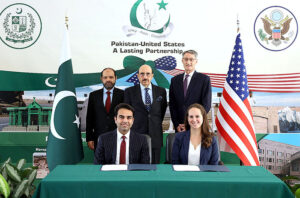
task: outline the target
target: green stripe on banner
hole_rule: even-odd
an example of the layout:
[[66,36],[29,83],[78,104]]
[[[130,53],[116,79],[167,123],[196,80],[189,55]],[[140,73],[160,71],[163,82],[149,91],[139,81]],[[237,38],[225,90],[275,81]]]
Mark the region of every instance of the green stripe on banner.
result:
[[[41,90],[50,90],[55,89],[57,74],[43,73],[34,73],[18,72],[4,71],[0,71],[0,91],[18,91]],[[89,73],[85,74],[74,74],[75,87],[89,86],[90,85],[99,84],[100,80],[100,73]]]

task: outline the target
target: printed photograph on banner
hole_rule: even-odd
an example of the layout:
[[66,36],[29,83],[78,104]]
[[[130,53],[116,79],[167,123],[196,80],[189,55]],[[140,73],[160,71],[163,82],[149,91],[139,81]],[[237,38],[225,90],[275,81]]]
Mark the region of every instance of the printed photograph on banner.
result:
[[258,143],[258,152],[259,156],[260,166],[262,166],[268,170],[272,173],[288,183],[288,184],[292,186],[300,183],[300,138],[299,134],[268,134],[261,139]]

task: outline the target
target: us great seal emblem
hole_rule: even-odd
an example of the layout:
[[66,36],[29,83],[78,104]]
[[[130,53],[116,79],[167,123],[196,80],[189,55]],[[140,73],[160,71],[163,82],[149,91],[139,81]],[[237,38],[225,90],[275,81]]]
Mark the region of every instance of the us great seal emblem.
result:
[[7,6],[0,14],[0,38],[3,43],[12,48],[17,49],[24,49],[29,47],[33,45],[38,39],[41,33],[42,29],[42,24],[41,19],[38,13],[35,9],[28,5],[21,3],[18,3]]
[[268,50],[273,51],[279,51],[284,50],[291,46],[295,40],[297,36],[298,32],[298,25],[297,20],[293,13],[286,8],[279,6],[272,6],[267,8],[266,8],[260,12],[255,21],[254,26],[254,33],[257,40],[261,46]]

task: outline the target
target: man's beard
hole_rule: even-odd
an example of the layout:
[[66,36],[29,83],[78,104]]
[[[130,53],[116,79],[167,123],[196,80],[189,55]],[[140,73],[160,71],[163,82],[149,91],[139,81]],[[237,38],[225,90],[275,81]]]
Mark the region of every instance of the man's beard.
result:
[[110,82],[106,82],[104,85],[105,88],[109,90],[113,88],[115,84],[115,83]]

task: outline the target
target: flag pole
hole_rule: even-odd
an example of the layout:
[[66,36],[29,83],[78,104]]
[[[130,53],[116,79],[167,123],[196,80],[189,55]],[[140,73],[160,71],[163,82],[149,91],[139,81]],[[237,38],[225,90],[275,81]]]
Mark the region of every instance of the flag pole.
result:
[[238,34],[240,30],[239,23],[240,25],[239,19],[239,15],[237,13],[237,32]]
[[65,19],[65,24],[68,31],[68,20],[69,22],[68,17],[66,14]]
[[[240,26],[239,28],[240,24],[239,20],[239,16],[237,13],[237,32],[238,34],[240,30]],[[244,166],[244,164],[240,158],[240,166]]]

